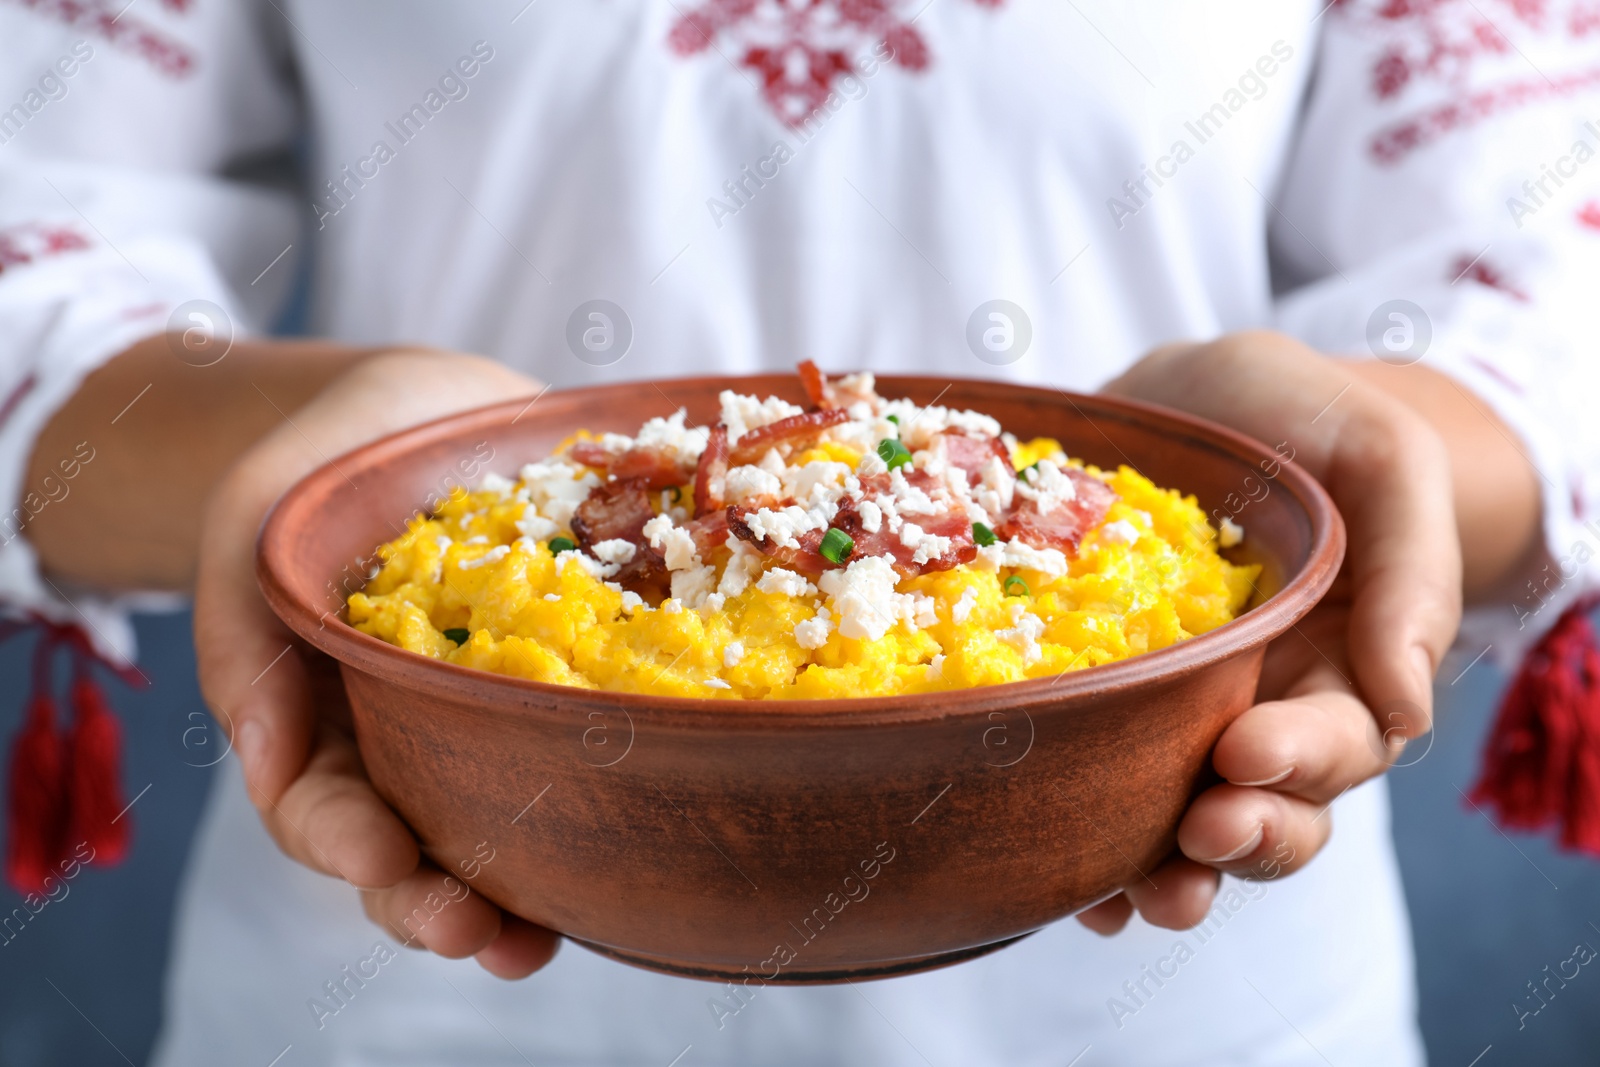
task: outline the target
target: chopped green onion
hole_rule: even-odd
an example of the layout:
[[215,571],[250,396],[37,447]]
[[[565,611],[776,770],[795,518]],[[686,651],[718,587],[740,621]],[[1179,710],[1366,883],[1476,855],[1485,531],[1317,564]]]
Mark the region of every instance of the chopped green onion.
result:
[[979,546],[984,547],[990,546],[996,543],[997,538],[993,530],[984,523],[975,522],[972,529],[975,543]]
[[565,537],[557,537],[551,539],[548,543],[550,551],[554,555],[569,551],[573,551],[577,549],[576,543],[570,539]]
[[899,440],[886,438],[877,445],[877,452],[886,464],[889,470],[893,471],[912,462],[911,454]]
[[1031,591],[1025,580],[1016,575],[1011,575],[1004,580],[1003,589],[1006,596],[1031,596]]
[[898,428],[899,424],[899,420],[898,416],[894,414],[887,415],[887,421],[894,423]]
[[854,543],[852,538],[841,530],[831,527],[825,534],[820,542],[819,551],[829,561],[841,565],[849,556],[854,548]]
[[462,628],[451,628],[442,631],[444,637],[452,641],[459,646],[465,643],[470,638],[471,633],[468,629]]
[[670,487],[672,495],[672,499],[673,503],[677,503],[681,501],[682,497],[682,492],[679,486],[674,485]]

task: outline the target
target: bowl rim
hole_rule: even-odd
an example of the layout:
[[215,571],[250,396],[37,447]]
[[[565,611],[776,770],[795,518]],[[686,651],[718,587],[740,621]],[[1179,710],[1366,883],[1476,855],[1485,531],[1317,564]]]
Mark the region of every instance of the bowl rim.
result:
[[[304,641],[340,663],[412,691],[459,702],[465,695],[483,708],[535,715],[566,707],[623,713],[631,724],[708,727],[875,726],[985,716],[993,712],[1081,704],[1138,689],[1158,691],[1207,666],[1242,655],[1282,635],[1309,612],[1330,588],[1343,560],[1347,536],[1342,519],[1328,492],[1304,468],[1240,432],[1185,412],[1127,398],[982,379],[879,374],[878,381],[901,396],[923,387],[935,391],[954,385],[1015,399],[1029,393],[1056,404],[1063,398],[1092,425],[1084,405],[1123,419],[1151,424],[1168,436],[1193,439],[1256,466],[1266,459],[1278,462],[1277,486],[1290,492],[1310,522],[1312,538],[1305,564],[1272,596],[1224,625],[1162,649],[1052,677],[929,693],[868,697],[763,700],[756,715],[747,700],[666,696],[564,686],[433,660],[357,630],[341,617],[319,609],[294,593],[284,576],[294,568],[287,528],[314,495],[385,460],[479,428],[516,420],[530,405],[524,397],[460,412],[392,433],[332,458],[296,482],[273,503],[260,528],[256,549],[257,580],[272,611]],[[791,374],[693,376],[547,390],[536,399],[545,407],[634,392],[650,384],[670,402],[667,389],[735,388],[756,392],[793,381]]]

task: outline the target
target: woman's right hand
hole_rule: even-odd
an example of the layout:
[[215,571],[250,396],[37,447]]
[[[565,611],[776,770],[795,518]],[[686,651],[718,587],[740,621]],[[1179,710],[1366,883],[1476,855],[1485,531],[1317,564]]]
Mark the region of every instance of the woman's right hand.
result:
[[[455,412],[537,392],[539,384],[480,357],[410,349],[373,355],[354,365],[245,452],[217,484],[205,509],[200,538],[194,628],[202,692],[239,755],[248,792],[267,830],[287,856],[316,871],[346,880],[360,891],[367,914],[402,942],[453,958],[475,956],[484,968],[505,979],[523,977],[545,965],[556,950],[556,934],[503,912],[477,893],[460,897],[461,883],[424,859],[410,830],[376,793],[363,767],[334,663],[299,641],[272,613],[257,585],[254,550],[266,511],[295,481],[335,456],[391,432]],[[456,901],[413,932],[404,923],[431,893]]]

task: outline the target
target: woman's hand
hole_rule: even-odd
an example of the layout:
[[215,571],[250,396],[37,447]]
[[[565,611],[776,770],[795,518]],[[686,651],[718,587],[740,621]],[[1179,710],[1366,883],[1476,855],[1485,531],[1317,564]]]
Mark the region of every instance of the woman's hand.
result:
[[[257,534],[267,509],[293,482],[333,457],[387,433],[451,413],[537,392],[537,383],[486,360],[462,355],[417,351],[373,355],[354,365],[250,448],[222,479],[208,502],[201,531],[194,625],[202,689],[209,706],[231,735],[252,800],[279,847],[300,863],[358,886],[368,915],[402,941],[454,958],[474,955],[486,969],[504,978],[522,977],[545,965],[556,949],[555,934],[507,914],[475,893],[460,897],[460,883],[423,859],[411,831],[373,790],[355,744],[340,682],[330,662],[298,641],[269,609],[257,585],[254,559]],[[403,922],[433,894],[456,901],[413,932]]]
[[[1123,893],[1079,915],[1080,922],[1103,934],[1119,930],[1135,910],[1158,927],[1187,928],[1200,922],[1211,908],[1221,870],[1246,877],[1275,877],[1309,863],[1326,842],[1333,826],[1329,805],[1347,790],[1386,770],[1406,744],[1431,729],[1433,675],[1457,630],[1462,603],[1462,550],[1454,509],[1451,457],[1444,438],[1410,406],[1361,378],[1351,364],[1329,359],[1284,336],[1259,332],[1231,335],[1206,345],[1172,346],[1155,351],[1106,387],[1105,392],[1173,407],[1228,425],[1288,454],[1328,489],[1346,521],[1349,549],[1331,593],[1303,620],[1268,648],[1257,700],[1224,732],[1213,753],[1214,770],[1225,780],[1196,797],[1179,826],[1178,852]],[[1248,507],[1238,520],[1248,530]]]

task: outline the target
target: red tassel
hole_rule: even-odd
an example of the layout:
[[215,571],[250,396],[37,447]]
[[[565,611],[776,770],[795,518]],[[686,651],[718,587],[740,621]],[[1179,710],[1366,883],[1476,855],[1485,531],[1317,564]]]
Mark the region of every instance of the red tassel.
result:
[[122,860],[127,850],[132,815],[126,814],[121,785],[121,737],[119,724],[108,708],[104,694],[81,663],[71,688],[75,719],[68,739],[69,773],[70,842],[87,842],[97,863],[113,864]]
[[67,817],[66,763],[63,739],[56,727],[55,704],[50,692],[49,668],[54,642],[52,634],[42,631],[34,656],[33,691],[23,726],[14,739],[10,764],[7,831],[6,878],[22,894],[43,892],[46,876],[53,874],[64,847]]
[[1588,616],[1597,603],[1592,597],[1570,607],[1527,654],[1503,700],[1486,749],[1483,773],[1470,798],[1495,809],[1505,827],[1532,831],[1558,824],[1562,848],[1600,855],[1600,640]]

